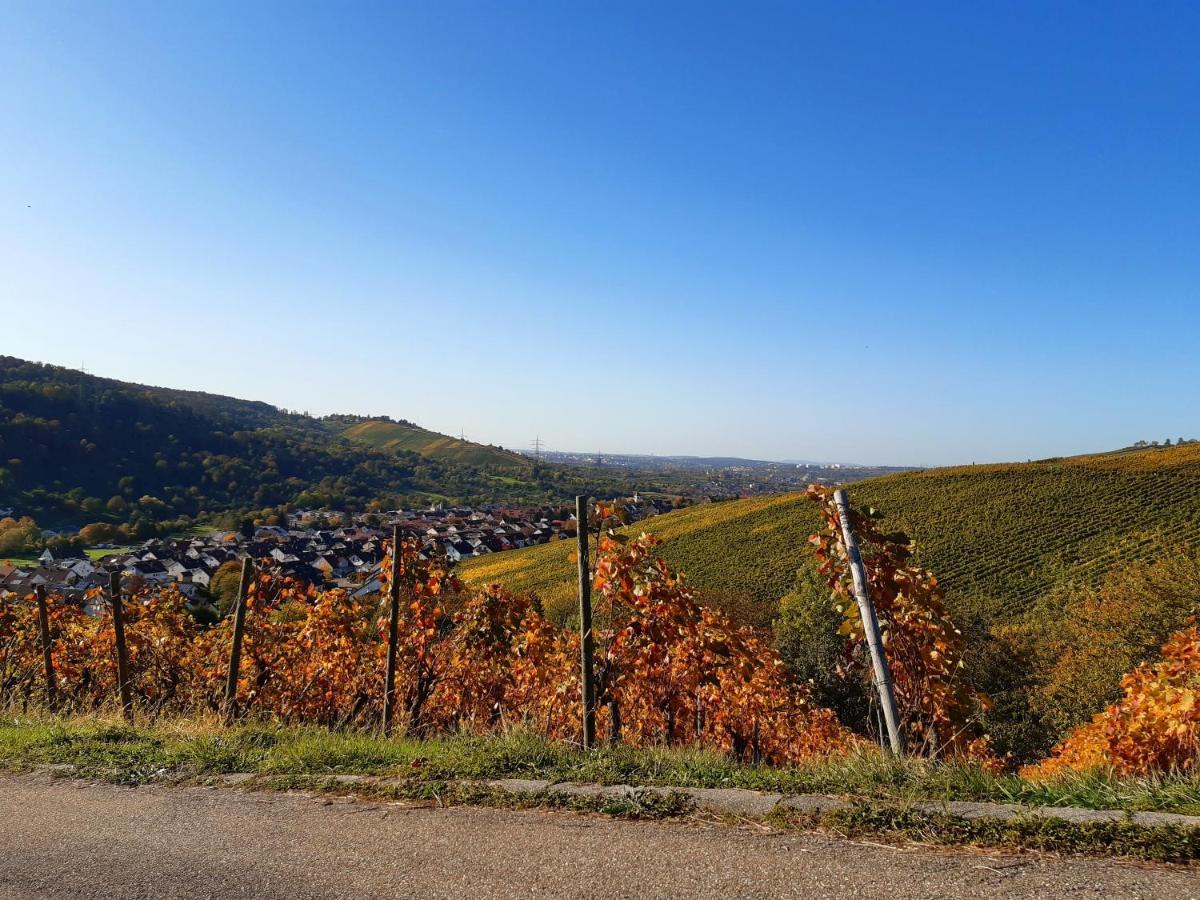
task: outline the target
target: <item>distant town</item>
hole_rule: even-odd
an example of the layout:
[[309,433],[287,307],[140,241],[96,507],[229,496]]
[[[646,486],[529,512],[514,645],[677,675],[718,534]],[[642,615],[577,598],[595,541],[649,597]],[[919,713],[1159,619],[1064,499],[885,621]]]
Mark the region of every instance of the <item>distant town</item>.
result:
[[669,456],[642,454],[616,454],[541,450],[536,456],[551,462],[587,467],[649,473],[678,483],[680,491],[690,496],[724,499],[800,490],[811,484],[832,484],[853,481],[910,470],[914,467],[872,466],[841,462],[822,462],[805,460],[775,461],[731,457]]

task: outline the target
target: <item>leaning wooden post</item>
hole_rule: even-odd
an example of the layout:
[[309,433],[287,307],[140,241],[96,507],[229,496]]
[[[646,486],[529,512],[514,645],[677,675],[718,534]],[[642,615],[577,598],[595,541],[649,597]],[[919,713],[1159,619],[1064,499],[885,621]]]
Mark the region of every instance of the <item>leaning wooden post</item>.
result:
[[131,725],[134,720],[134,713],[129,681],[129,670],[123,618],[123,607],[121,593],[121,571],[115,571],[110,574],[110,602],[112,610],[113,624],[116,647],[118,684],[120,699],[124,716]]
[[49,622],[46,590],[44,585],[37,585],[35,591],[38,611],[40,638],[43,657],[47,694],[47,702],[51,713],[57,710],[57,690],[52,655],[52,645]]
[[383,705],[383,730],[385,735],[390,734],[393,724],[395,701],[395,685],[400,609],[400,582],[401,560],[400,533],[399,526],[395,526],[393,530],[389,588],[390,605],[388,638]]
[[890,670],[883,648],[879,625],[869,593],[869,588],[858,544],[852,526],[850,509],[846,490],[838,489],[834,495],[853,581],[854,593],[860,613],[872,661],[876,685],[887,728],[892,752],[900,756],[904,751]]
[[581,660],[582,676],[582,745],[584,750],[591,750],[596,744],[595,701],[595,692],[593,664],[594,655],[591,598],[591,581],[589,569],[588,499],[579,495],[576,500],[577,535],[578,543],[578,588],[580,608]]
[[252,559],[248,555],[243,560],[238,592],[234,612],[234,620],[232,642],[224,698],[224,720],[227,725],[232,723],[237,714],[237,689],[240,671],[240,660],[244,634],[247,599],[253,577],[254,568]]

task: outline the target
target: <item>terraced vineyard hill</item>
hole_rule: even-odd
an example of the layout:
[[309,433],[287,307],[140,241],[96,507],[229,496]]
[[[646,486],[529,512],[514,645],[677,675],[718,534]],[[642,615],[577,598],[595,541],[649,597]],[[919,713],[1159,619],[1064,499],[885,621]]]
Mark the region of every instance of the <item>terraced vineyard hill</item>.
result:
[[478,444],[424,429],[412,424],[381,419],[367,419],[351,425],[339,433],[347,439],[379,449],[415,452],[431,458],[469,465],[530,468],[530,461],[524,456],[498,447]]
[[[941,577],[951,606],[981,603],[1001,621],[1017,619],[1035,599],[1061,580],[1095,581],[1120,561],[1147,557],[1160,540],[1200,546],[1200,444],[1022,463],[946,468],[888,476],[857,483],[849,488],[852,501],[884,511],[888,523],[915,538],[921,561]],[[806,539],[818,525],[816,510],[800,493],[687,508],[634,526],[663,537],[662,556],[685,573],[710,603],[726,608],[745,621],[764,624],[773,616],[778,599],[793,586],[797,569],[814,564]],[[563,543],[475,559],[463,567],[463,577],[475,583],[498,581],[513,590],[536,590],[550,609],[564,616],[574,602],[572,547]]]

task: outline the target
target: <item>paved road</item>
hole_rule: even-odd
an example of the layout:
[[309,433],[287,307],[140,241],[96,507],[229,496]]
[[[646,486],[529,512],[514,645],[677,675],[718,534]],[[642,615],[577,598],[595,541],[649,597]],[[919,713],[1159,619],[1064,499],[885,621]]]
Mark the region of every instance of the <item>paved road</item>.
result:
[[1057,859],[887,847],[817,835],[775,834],[756,829],[697,823],[639,823],[568,814],[461,808],[447,809],[238,791],[226,788],[123,788],[30,776],[0,778],[0,898],[55,897],[155,898],[168,897],[269,897],[290,898],[595,896],[700,897],[944,897],[1200,897],[1200,870],[1157,868],[1086,859]]

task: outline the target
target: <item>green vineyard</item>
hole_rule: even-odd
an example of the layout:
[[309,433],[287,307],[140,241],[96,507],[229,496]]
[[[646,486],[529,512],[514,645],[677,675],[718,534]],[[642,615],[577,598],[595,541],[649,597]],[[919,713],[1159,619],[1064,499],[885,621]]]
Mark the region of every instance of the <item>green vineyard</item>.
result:
[[[1074,581],[1092,584],[1119,563],[1151,557],[1164,544],[1200,545],[1200,445],[1187,445],[1026,463],[961,467],[895,475],[853,484],[849,489],[853,503],[882,510],[887,528],[904,531],[916,541],[920,561],[940,577],[952,608],[969,601],[1001,621],[1017,619],[1040,596],[1059,583]],[[773,617],[778,601],[795,583],[797,569],[814,564],[806,538],[818,527],[817,509],[800,494],[790,494],[689,508],[636,525],[631,530],[648,530],[662,538],[661,556],[684,573],[709,602],[752,624],[766,624]],[[511,589],[536,591],[551,612],[565,617],[573,604],[574,570],[572,547],[562,543],[470,560],[461,573],[471,583],[501,581]]]
[[427,430],[415,425],[378,419],[366,419],[344,428],[339,434],[353,442],[384,450],[414,452],[431,458],[476,466],[488,466],[530,468],[530,461],[516,453],[499,448],[482,445]]

